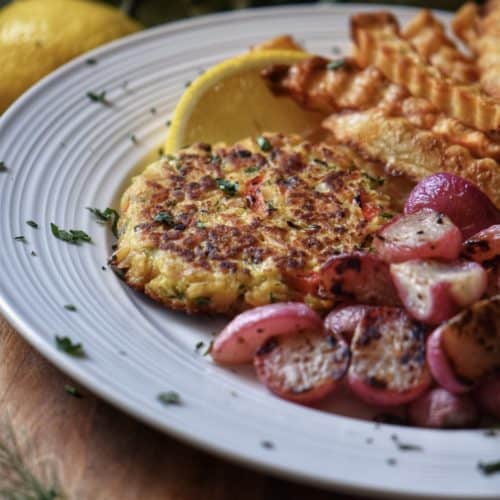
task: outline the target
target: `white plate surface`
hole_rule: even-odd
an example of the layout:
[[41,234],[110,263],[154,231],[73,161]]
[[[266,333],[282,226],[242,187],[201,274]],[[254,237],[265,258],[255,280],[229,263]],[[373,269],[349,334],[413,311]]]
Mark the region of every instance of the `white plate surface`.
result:
[[[255,382],[250,370],[228,370],[217,367],[193,348],[199,340],[208,343],[218,321],[204,318],[194,318],[166,311],[125,287],[105,265],[112,241],[106,229],[96,224],[85,206],[104,208],[115,202],[136,163],[150,150],[160,145],[168,129],[165,125],[187,81],[195,79],[199,71],[266,38],[285,32],[293,34],[312,51],[331,56],[334,45],[349,51],[348,20],[352,12],[373,7],[322,4],[314,7],[292,7],[231,13],[181,22],[150,30],[109,45],[64,66],[30,90],[0,120],[0,158],[10,170],[0,174],[0,307],[15,328],[48,359],[100,396],[151,425],[213,452],[284,476],[322,486],[381,496],[471,498],[499,498],[500,475],[485,477],[477,469],[478,460],[500,460],[500,437],[485,437],[481,431],[433,431],[382,425],[290,404],[273,397]],[[64,228],[81,228],[93,236],[94,245],[73,246],[56,239],[49,233],[51,220]],[[79,361],[55,349],[54,334],[65,335],[83,343],[88,357]],[[158,392],[175,389],[182,397],[183,405],[164,407],[156,399]],[[424,449],[420,452],[399,452],[390,436],[396,433],[403,442],[417,443]],[[85,93],[104,91],[114,106],[109,108],[90,101]],[[363,413],[364,409],[346,406],[343,400],[331,406],[341,413]],[[392,8],[405,22],[416,10]],[[39,222],[38,231],[24,224],[29,218]],[[76,304],[78,312],[67,311],[62,306],[68,303]],[[13,240],[16,235],[26,235],[27,244]],[[89,56],[98,60],[96,65],[84,64]],[[262,440],[274,443],[273,450],[262,446]],[[388,465],[388,458],[396,458],[396,465]],[[136,145],[130,139],[131,133],[139,140]]]

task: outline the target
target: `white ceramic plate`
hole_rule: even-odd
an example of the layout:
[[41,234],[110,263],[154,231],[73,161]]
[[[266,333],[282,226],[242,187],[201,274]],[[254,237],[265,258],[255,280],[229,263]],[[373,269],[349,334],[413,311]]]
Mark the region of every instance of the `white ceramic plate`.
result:
[[[348,22],[351,13],[372,7],[323,4],[311,7],[280,8],[231,13],[177,23],[150,30],[104,47],[63,67],[31,89],[3,117],[0,123],[0,159],[9,169],[0,175],[0,307],[15,327],[47,358],[100,396],[155,427],[211,451],[295,480],[383,497],[403,494],[407,497],[499,498],[500,475],[485,477],[477,469],[478,460],[500,460],[500,437],[485,437],[481,431],[433,431],[382,425],[290,404],[273,397],[257,384],[250,370],[230,370],[217,367],[194,349],[198,341],[209,342],[217,321],[168,312],[124,286],[105,265],[112,241],[105,228],[96,224],[85,207],[107,207],[116,201],[134,166],[149,151],[160,146],[168,129],[165,125],[188,80],[193,80],[199,71],[266,38],[285,32],[293,34],[312,51],[331,55],[333,46],[349,51]],[[52,221],[64,228],[81,228],[93,236],[94,244],[70,245],[51,236],[49,225]],[[66,335],[84,344],[87,359],[75,359],[55,349],[54,334]],[[350,405],[342,398],[327,409],[346,415],[366,415],[364,407]],[[157,401],[158,392],[177,390],[184,404],[165,407]],[[403,442],[420,444],[421,452],[400,452],[391,438],[395,432]],[[110,108],[88,100],[87,91],[103,92],[114,105]],[[409,8],[393,8],[403,22],[416,11]],[[24,224],[29,218],[39,222],[38,231]],[[76,313],[63,308],[67,302],[77,305]],[[90,56],[98,61],[94,66],[84,63]],[[265,440],[274,443],[272,450],[262,444]],[[13,240],[23,234],[29,243]]]

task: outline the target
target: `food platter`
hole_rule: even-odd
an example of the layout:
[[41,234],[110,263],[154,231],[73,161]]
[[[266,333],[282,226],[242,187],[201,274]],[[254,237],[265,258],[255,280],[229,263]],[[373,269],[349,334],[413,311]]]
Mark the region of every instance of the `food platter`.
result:
[[[3,244],[0,256],[0,308],[16,329],[44,356],[100,396],[156,428],[222,456],[292,479],[330,488],[383,497],[403,495],[407,498],[498,498],[500,476],[484,476],[477,467],[478,461],[497,461],[500,436],[488,436],[482,431],[435,431],[376,424],[352,416],[370,417],[365,408],[339,396],[333,412],[304,408],[272,397],[256,382],[249,369],[226,370],[215,365],[195,346],[202,341],[206,346],[224,321],[216,318],[198,318],[168,311],[123,286],[107,265],[113,237],[99,225],[85,208],[114,206],[136,166],[146,154],[160,146],[168,130],[167,122],[186,84],[210,65],[247,49],[251,45],[282,32],[293,33],[310,51],[329,55],[335,46],[345,53],[349,50],[348,17],[355,12],[375,7],[321,4],[317,6],[262,9],[206,17],[159,27],[108,45],[72,62],[40,82],[10,108],[0,120],[0,159],[8,169],[0,174],[0,234]],[[64,229],[79,228],[91,235],[93,244],[72,245],[54,238],[50,229],[51,221]],[[83,344],[86,357],[72,358],[56,348],[55,335],[66,335]],[[181,404],[165,406],[156,399],[159,393],[174,390],[181,396]],[[113,106],[105,106],[88,98],[88,92],[104,92]],[[404,22],[416,11],[408,8],[390,8]],[[397,443],[418,443],[419,451],[402,451]],[[38,230],[26,225],[26,220],[37,220]],[[76,305],[76,312],[63,308],[68,303]],[[91,57],[97,64],[86,64]],[[25,241],[13,239],[22,235]]]

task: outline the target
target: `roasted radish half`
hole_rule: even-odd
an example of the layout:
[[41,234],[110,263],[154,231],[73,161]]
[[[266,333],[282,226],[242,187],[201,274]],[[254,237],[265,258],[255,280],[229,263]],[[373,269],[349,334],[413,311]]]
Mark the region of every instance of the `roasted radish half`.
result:
[[427,361],[431,372],[434,378],[439,385],[448,391],[457,394],[468,392],[473,388],[473,384],[469,381],[459,379],[455,373],[449,359],[443,349],[442,342],[443,328],[438,328],[427,338]]
[[463,243],[463,253],[466,258],[480,263],[487,267],[491,267],[496,265],[500,265],[500,224],[491,226],[477,233]]
[[289,336],[272,337],[258,349],[254,359],[254,365],[259,379],[271,391],[280,397],[294,402],[309,405],[320,401],[338,387],[349,366],[350,352],[348,345],[341,337],[332,334],[328,335],[317,331],[309,331]]
[[212,357],[218,364],[238,364],[251,362],[257,349],[271,336],[293,334],[304,330],[323,331],[323,321],[319,315],[303,303],[291,303],[278,303],[254,308],[238,315],[219,333],[214,342],[211,352]]
[[482,378],[491,375],[500,370],[500,295],[484,300],[475,303],[438,328],[441,332],[441,346],[457,377],[472,382],[479,382]]
[[431,209],[423,209],[411,214],[398,216],[378,231],[374,239],[374,246],[378,255],[387,262],[402,262],[413,259],[438,258],[446,260],[452,260],[457,259],[461,251],[462,237],[461,232],[453,223],[449,217]]
[[432,380],[425,358],[425,327],[414,321],[401,309],[381,307],[374,308],[367,312],[357,326],[351,346],[351,363],[348,375],[349,386],[355,394],[368,403],[385,406],[393,406],[407,403],[415,399],[429,387]]
[[484,380],[479,386],[476,393],[477,399],[481,407],[492,416],[500,419],[500,375],[496,375]]
[[500,223],[500,213],[488,197],[478,188],[474,184],[463,178],[449,173],[438,173],[427,177],[420,181],[411,192],[405,205],[405,214],[417,212],[423,208],[431,208],[450,217],[453,222],[461,231],[465,239],[482,230],[494,224]]
[[479,414],[477,406],[473,398],[468,395],[460,395],[454,394],[442,388],[434,388],[410,403],[408,410],[409,419],[411,423],[419,427],[436,428],[468,428],[476,426],[479,421]]
[[320,278],[319,295],[326,298],[355,301],[360,303],[380,305],[400,305],[397,292],[393,284],[387,263],[375,255],[359,252],[357,253],[337,255],[328,259],[320,270]]
[[360,305],[354,305],[350,306],[344,306],[333,310],[325,317],[324,324],[326,331],[340,336],[350,343],[354,334],[356,328],[358,324],[364,316],[366,312],[370,310],[374,306]]
[[486,290],[488,282],[486,271],[477,263],[467,261],[445,262],[434,260],[413,260],[402,263],[391,264],[390,269],[392,276],[400,297],[406,309],[412,316],[421,321],[432,324],[437,324],[450,318],[462,308],[478,300]]

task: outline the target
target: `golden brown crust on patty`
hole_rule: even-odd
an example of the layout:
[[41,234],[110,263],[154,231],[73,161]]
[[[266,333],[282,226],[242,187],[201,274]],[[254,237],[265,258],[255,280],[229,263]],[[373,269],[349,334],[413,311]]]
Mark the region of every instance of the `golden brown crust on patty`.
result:
[[262,141],[249,140],[231,147],[198,145],[156,162],[135,178],[122,198],[118,248],[111,258],[115,268],[121,272],[128,284],[171,308],[195,312],[234,313],[250,307],[283,300],[305,300],[318,310],[332,305],[308,294],[307,277],[332,255],[369,246],[369,234],[383,223],[385,214],[389,209],[389,198],[380,191],[380,181],[356,168],[357,158],[346,148],[312,144],[281,135],[269,135]]

